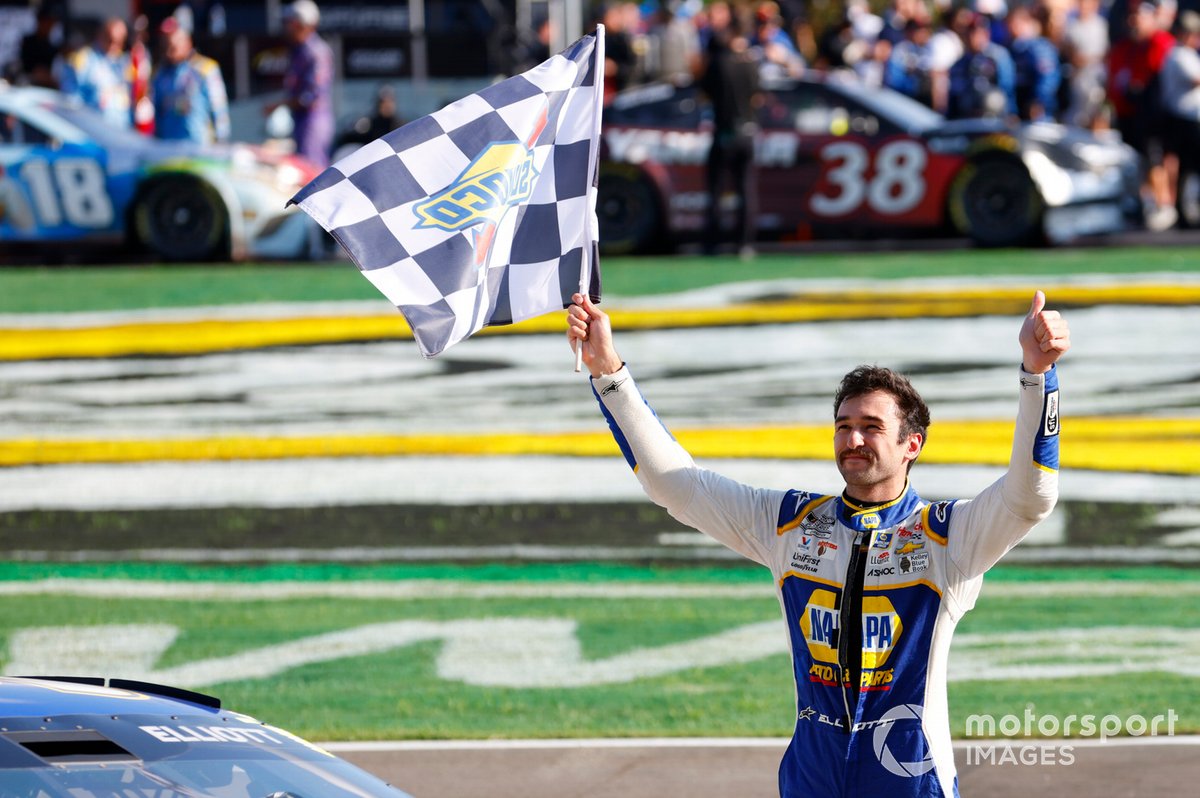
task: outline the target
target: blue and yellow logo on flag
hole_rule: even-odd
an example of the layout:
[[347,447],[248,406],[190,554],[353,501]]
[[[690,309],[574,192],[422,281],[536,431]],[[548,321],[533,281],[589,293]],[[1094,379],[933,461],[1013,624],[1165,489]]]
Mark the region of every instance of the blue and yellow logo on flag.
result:
[[509,209],[528,200],[539,172],[535,167],[532,150],[522,142],[493,142],[459,175],[451,185],[415,206],[414,211],[418,218],[417,228],[434,228],[450,231],[459,231],[481,224],[498,224]]

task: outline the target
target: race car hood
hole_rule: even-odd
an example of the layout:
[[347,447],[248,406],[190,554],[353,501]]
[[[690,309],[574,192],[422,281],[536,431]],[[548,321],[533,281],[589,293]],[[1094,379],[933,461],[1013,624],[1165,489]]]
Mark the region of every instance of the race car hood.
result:
[[137,155],[144,166],[152,167],[156,164],[189,162],[202,163],[209,166],[224,167],[236,172],[250,164],[275,168],[285,165],[302,170],[305,184],[318,174],[320,169],[299,156],[281,152],[262,146],[238,142],[214,144],[201,144],[196,142],[147,140],[146,145],[138,150]]
[[973,118],[965,119],[946,120],[943,124],[925,134],[931,138],[939,137],[962,136],[974,137],[1005,132],[1014,133],[1018,131],[1019,127],[1002,119],[992,118]]
[[1136,166],[1136,153],[1117,138],[1104,138],[1084,129],[1049,123],[1011,123],[1003,119],[981,118],[975,119],[950,120],[925,134],[930,148],[942,152],[974,155],[986,150],[1001,150],[1021,155],[1024,160],[1029,153],[1041,153],[1058,167],[1070,171],[1101,171],[1116,167],[1123,169]]

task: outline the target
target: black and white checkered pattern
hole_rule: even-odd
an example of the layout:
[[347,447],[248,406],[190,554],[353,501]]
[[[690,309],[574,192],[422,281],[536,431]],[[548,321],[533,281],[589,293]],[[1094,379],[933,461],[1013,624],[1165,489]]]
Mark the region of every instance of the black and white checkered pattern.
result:
[[[431,357],[487,325],[509,324],[567,306],[573,293],[584,289],[599,301],[595,196],[603,72],[603,27],[532,70],[500,82],[400,128],[363,147],[324,171],[292,199],[336,238],[367,277],[404,314],[425,357]],[[531,168],[532,179],[518,194],[492,203],[490,214],[456,230],[430,224],[426,208],[439,197],[460,197],[464,213],[484,195],[463,188],[493,159],[496,144]]]

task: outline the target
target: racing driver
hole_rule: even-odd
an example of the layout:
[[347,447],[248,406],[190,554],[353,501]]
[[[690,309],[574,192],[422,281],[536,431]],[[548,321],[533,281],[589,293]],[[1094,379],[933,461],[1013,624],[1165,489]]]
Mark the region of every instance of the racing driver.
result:
[[1011,459],[1006,473],[974,499],[928,503],[908,484],[908,471],[921,452],[930,422],[928,408],[906,378],[888,369],[864,365],[845,375],[834,400],[834,455],[846,489],[838,496],[751,488],[697,466],[651,411],[614,347],[609,318],[581,294],[568,309],[568,338],[591,372],[593,390],[621,450],[649,497],[678,519],[771,570],[787,625],[797,694],[796,729],[779,768],[779,785],[782,798],[953,796],[958,795],[947,709],[947,661],[953,628],[977,600],[984,573],[1051,512],[1057,498],[1059,394],[1055,364],[1070,346],[1068,326],[1057,312],[1045,310],[1045,295],[1038,290],[1018,333],[1023,365],[1015,377],[1020,394]]

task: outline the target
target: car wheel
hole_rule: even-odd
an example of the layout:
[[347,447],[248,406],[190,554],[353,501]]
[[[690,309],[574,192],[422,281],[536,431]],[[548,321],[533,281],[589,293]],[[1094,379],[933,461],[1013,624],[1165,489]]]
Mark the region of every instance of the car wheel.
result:
[[1028,244],[1039,235],[1043,206],[1041,197],[1025,166],[1018,159],[1009,157],[984,157],[968,162],[956,178],[951,194],[951,217],[958,230],[982,246],[997,247]]
[[660,222],[661,212],[655,190],[649,179],[637,169],[623,168],[601,169],[597,193],[597,213],[599,224],[599,246],[604,254],[621,254],[655,249],[660,240]]
[[134,220],[138,239],[147,247],[164,259],[173,261],[217,259],[228,255],[228,219],[226,209],[215,189],[202,181],[191,177],[171,177],[156,180],[146,189],[135,207]]
[[1200,172],[1189,169],[1181,171],[1178,179],[1177,194],[1177,208],[1179,216],[1178,224],[1181,228],[1192,229],[1200,229]]

